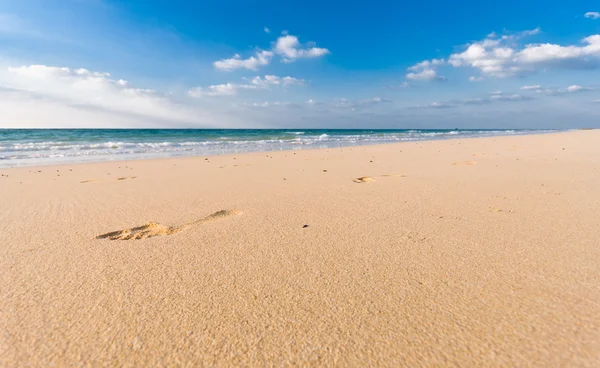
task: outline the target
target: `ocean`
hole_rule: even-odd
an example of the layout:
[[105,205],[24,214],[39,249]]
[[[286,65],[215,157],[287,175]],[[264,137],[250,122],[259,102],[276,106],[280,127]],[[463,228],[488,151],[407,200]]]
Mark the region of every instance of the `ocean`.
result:
[[182,156],[199,156],[261,151],[290,150],[318,148],[327,148],[373,144],[459,138],[518,135],[553,132],[556,130],[483,130],[479,129],[433,130],[379,130],[277,129],[96,129],[0,129],[0,167],[8,167],[97,161],[120,160]]

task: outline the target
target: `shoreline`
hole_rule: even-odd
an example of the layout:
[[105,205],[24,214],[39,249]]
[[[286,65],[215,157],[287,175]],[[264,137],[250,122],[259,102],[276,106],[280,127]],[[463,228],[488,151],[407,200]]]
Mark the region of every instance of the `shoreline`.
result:
[[0,169],[0,334],[0,362],[9,366],[171,366],[178,365],[239,366],[291,365],[296,366],[565,366],[596,367],[600,362],[600,254],[597,216],[600,211],[600,130],[517,136],[411,142],[330,149],[286,151]]
[[307,147],[306,148],[270,150],[255,150],[232,153],[229,152],[220,154],[196,155],[181,155],[158,157],[121,158],[84,161],[36,163],[13,166],[3,166],[0,160],[0,170],[9,169],[30,168],[28,169],[47,167],[60,167],[76,165],[81,165],[105,163],[117,163],[147,161],[161,160],[194,159],[216,157],[238,156],[249,154],[259,154],[280,152],[285,153],[304,151],[321,151],[367,147],[372,147],[384,145],[407,144],[411,143],[416,144],[428,142],[481,139],[494,139],[504,137],[512,137],[533,136],[553,134],[559,134],[580,131],[588,131],[597,129],[588,129],[583,128],[579,129],[574,129],[554,131],[549,131],[511,135],[498,135],[486,137],[458,137],[425,139],[413,141],[371,143],[367,144],[344,145],[340,146],[319,148]]

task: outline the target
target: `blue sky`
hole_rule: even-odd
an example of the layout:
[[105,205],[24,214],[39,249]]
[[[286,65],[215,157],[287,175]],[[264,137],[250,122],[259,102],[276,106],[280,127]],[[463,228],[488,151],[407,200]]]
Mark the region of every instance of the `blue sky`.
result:
[[301,127],[358,128],[564,128],[600,125],[600,5],[592,1],[507,1],[490,3],[434,1],[405,3],[394,1],[286,1],[0,0],[0,127],[230,127],[234,128]]

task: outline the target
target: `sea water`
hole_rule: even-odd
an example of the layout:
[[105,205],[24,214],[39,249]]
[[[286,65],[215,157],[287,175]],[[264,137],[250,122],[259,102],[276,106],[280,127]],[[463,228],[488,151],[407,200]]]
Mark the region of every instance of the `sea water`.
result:
[[508,135],[517,135],[554,132],[549,130],[416,130],[373,130],[257,129],[68,129],[0,129],[0,167],[69,163],[92,161],[123,160],[180,156],[199,156],[261,151],[291,150],[315,148],[328,148],[386,143],[456,138],[484,137]]

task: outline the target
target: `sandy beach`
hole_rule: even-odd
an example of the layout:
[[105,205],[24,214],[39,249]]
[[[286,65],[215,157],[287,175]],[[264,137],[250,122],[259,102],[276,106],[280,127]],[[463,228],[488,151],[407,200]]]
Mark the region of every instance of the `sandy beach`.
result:
[[420,142],[344,148],[0,169],[0,364],[5,367],[90,366],[486,366],[591,367],[600,365],[600,130],[537,135]]

